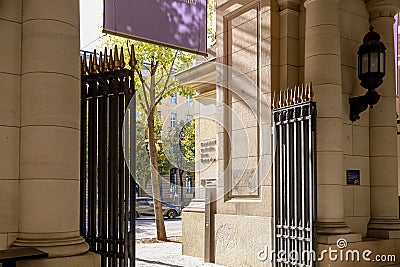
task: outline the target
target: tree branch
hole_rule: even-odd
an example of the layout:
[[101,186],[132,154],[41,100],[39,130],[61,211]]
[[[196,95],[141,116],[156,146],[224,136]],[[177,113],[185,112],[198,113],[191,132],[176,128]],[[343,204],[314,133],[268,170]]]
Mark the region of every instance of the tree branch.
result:
[[149,109],[145,107],[146,106],[142,103],[144,102],[140,93],[137,94],[139,99],[139,103],[142,107],[145,112],[148,113],[149,111]]
[[[133,66],[135,71],[138,75],[143,88],[145,99],[145,103],[148,111],[150,109],[146,94],[146,84],[142,74],[141,69],[139,69],[137,62],[135,48],[133,42],[132,46],[132,50],[133,50],[131,54],[133,54]],[[140,100],[143,101],[143,99]]]
[[165,76],[164,71],[163,71],[160,79],[157,81],[155,85],[158,86],[159,83],[163,80],[164,76]]
[[168,73],[167,79],[164,85],[164,87],[161,92],[157,95],[155,103],[158,104],[161,100],[168,87],[169,81],[173,70],[174,64],[178,54],[178,51],[176,51],[172,62]]

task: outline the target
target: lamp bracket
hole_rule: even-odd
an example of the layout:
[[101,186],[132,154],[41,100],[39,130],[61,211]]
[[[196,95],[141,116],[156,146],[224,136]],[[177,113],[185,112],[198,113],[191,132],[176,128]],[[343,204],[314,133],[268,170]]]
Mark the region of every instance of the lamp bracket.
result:
[[349,98],[350,108],[350,120],[353,122],[361,118],[359,114],[366,110],[370,105],[371,110],[375,104],[379,101],[380,97],[380,95],[374,90],[376,89],[369,89],[367,93],[365,95],[351,98]]

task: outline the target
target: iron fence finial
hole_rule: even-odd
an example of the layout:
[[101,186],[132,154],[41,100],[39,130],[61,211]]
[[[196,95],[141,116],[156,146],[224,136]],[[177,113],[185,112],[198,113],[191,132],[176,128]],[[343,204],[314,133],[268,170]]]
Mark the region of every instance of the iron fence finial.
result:
[[275,103],[275,92],[276,91],[272,92],[271,105],[271,106],[274,110],[276,108]]
[[120,62],[118,54],[118,49],[117,45],[115,45],[114,52],[114,69],[117,70],[120,66]]
[[115,65],[114,62],[112,49],[110,49],[109,64],[109,69],[112,70],[113,70]]
[[124,69],[125,67],[124,53],[123,46],[121,46],[120,51],[120,69]]
[[130,56],[129,62],[129,66],[132,68],[134,68],[136,62],[135,61],[134,50],[134,46],[132,43],[131,47]]
[[99,68],[99,66],[97,62],[97,54],[96,49],[94,49],[93,60],[93,69],[95,73],[98,72]]
[[89,60],[89,74],[93,74],[94,72],[93,61],[93,57],[94,56],[90,55]]
[[290,89],[288,87],[285,92],[286,92],[285,95],[285,99],[286,101],[285,102],[286,106],[290,105],[290,91],[289,93]]
[[104,63],[103,67],[104,71],[107,71],[109,68],[108,60],[107,47],[105,47],[104,50],[104,61],[103,65]]
[[103,56],[102,52],[100,52],[99,61],[99,72],[104,72],[104,67]]

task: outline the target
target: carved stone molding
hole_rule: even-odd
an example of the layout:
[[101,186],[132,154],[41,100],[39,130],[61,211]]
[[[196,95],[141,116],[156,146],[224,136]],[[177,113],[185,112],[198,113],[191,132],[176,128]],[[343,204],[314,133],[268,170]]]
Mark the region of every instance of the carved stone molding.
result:
[[394,17],[400,10],[400,4],[398,0],[384,0],[378,1],[371,0],[366,2],[367,4],[367,8],[369,12],[370,16],[370,19],[375,19],[379,17]]
[[278,0],[279,10],[281,11],[286,9],[290,9],[295,11],[299,11],[300,7],[300,0]]

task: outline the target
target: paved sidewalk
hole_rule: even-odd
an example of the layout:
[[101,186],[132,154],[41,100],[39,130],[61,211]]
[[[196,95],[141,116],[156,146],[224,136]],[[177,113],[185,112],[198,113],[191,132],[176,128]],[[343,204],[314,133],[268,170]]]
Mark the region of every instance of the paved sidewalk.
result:
[[136,266],[145,267],[195,267],[199,266],[206,267],[223,267],[220,265],[212,264],[208,263],[204,263],[204,260],[199,258],[187,256],[182,255],[182,244],[174,242],[159,242],[161,243],[136,244]]
[[[157,235],[155,219],[153,218],[140,218],[136,220],[136,239],[151,238],[156,238]],[[179,218],[173,219],[165,220],[165,226],[166,232],[168,237],[178,236],[182,236],[182,222],[180,216]]]

